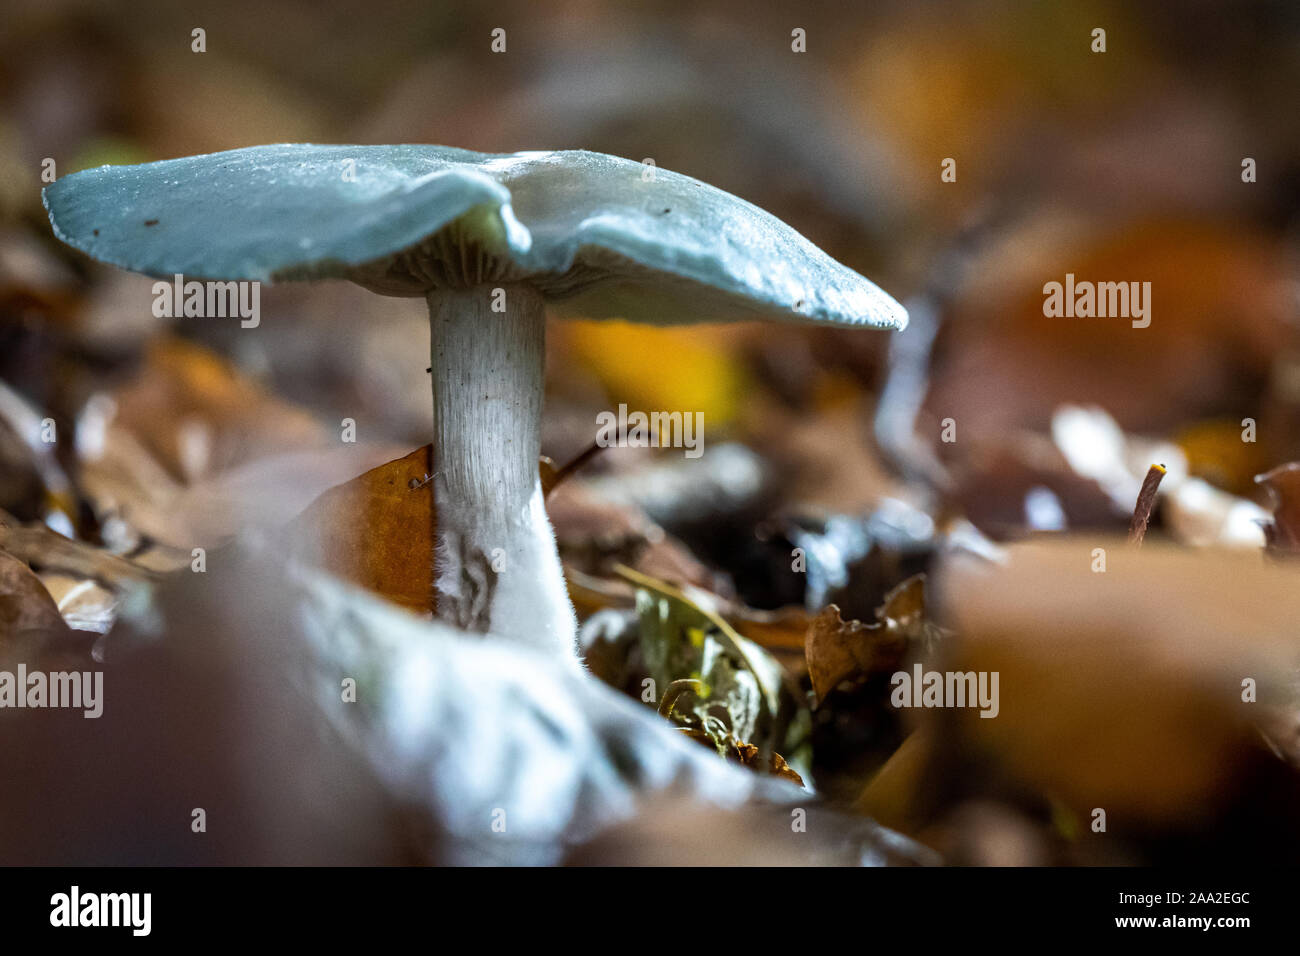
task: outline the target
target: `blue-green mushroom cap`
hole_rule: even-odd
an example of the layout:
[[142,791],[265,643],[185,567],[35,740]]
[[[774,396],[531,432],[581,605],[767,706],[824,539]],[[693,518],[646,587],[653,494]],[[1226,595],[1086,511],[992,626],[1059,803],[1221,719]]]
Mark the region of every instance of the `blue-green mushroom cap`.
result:
[[437,290],[525,282],[537,289],[559,313],[591,318],[616,318],[660,324],[765,319],[896,329],[906,325],[905,309],[870,281],[837,262],[790,227],[749,203],[692,178],[618,157],[581,150],[487,154],[433,145],[362,146],[277,144],[130,166],[105,166],[72,174],[44,189],[44,202],[59,239],[103,262],[156,277],[263,281],[344,278],[389,295],[424,296]]

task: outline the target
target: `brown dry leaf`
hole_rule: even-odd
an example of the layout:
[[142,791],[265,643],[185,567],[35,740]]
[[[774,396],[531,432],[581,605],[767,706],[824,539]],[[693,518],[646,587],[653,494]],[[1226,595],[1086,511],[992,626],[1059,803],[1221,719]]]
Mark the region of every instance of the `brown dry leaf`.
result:
[[539,470],[544,498],[549,498],[557,486],[566,482],[605,450],[606,446],[598,442],[594,442],[560,467],[551,458],[543,455],[539,460]]
[[[1254,502],[1235,496],[1192,474],[1183,447],[1170,442],[1126,434],[1103,409],[1065,406],[1054,412],[1052,425],[1053,441],[1079,479],[1094,482],[1110,501],[1115,516],[1114,531],[1129,521],[1151,463],[1166,465],[1167,473],[1159,488],[1158,504],[1162,528],[1177,540],[1197,547],[1216,546],[1258,549],[1265,544],[1261,521],[1267,520],[1268,514]],[[1063,510],[1073,519],[1077,514],[1076,502],[1062,498]],[[1070,521],[1076,529],[1085,522]]]
[[436,523],[431,483],[427,480],[432,471],[432,445],[426,445],[399,459],[386,463],[324,493],[286,528],[289,551],[307,562],[357,584],[417,613],[430,614],[433,607],[433,547]]
[[138,377],[112,395],[117,410],[111,424],[126,430],[174,478],[185,485],[259,458],[322,447],[327,441],[326,430],[307,413],[277,398],[238,372],[228,361],[201,347],[173,338],[163,338],[151,347]]
[[883,628],[878,625],[868,625],[856,620],[846,622],[842,620],[838,606],[831,603],[811,623],[807,631],[805,653],[814,694],[819,702],[823,701],[835,686],[860,669],[859,656],[870,658],[873,654],[873,638],[883,637]]
[[842,621],[838,605],[831,604],[812,620],[806,634],[805,653],[814,694],[820,703],[842,681],[856,675],[867,675],[895,668],[906,653],[910,637],[919,636],[924,619],[924,574],[911,577],[890,592],[877,613],[878,623],[868,624],[858,621]]
[[4,552],[0,552],[0,639],[9,644],[19,641],[55,639],[67,636],[71,633],[54,600],[34,572],[22,561]]
[[[1289,701],[1292,676],[1300,655],[1300,592],[1293,567],[1268,565],[1256,554],[1232,550],[1187,550],[1150,542],[1140,551],[1125,547],[1123,539],[1069,538],[1008,548],[1006,565],[995,567],[953,559],[940,572],[940,584],[959,635],[944,668],[999,674],[999,711],[994,719],[981,719],[979,709],[919,710],[915,715],[934,730],[939,751],[975,763],[961,767],[960,779],[967,782],[1002,780],[1023,791],[1049,796],[1086,820],[1098,806],[1129,827],[1203,820],[1230,798],[1246,796],[1244,767],[1264,753],[1254,723],[1264,715],[1258,707]],[[1245,680],[1255,681],[1259,704],[1243,701]],[[1093,571],[1102,547],[1107,563],[1104,574]]]
[[0,547],[23,561],[32,563],[46,570],[61,570],[83,578],[98,580],[110,585],[147,580],[150,576],[150,571],[136,563],[119,557],[87,543],[67,538],[39,522],[24,523],[0,509]]
[[[728,738],[722,748],[727,759],[738,763],[757,773],[780,777],[790,781],[801,787],[805,786],[802,776],[788,764],[782,755],[772,750],[765,763],[762,759],[762,751],[757,745]],[[717,750],[720,742],[705,729],[698,726],[678,726],[678,732],[712,750]],[[671,716],[673,701],[671,686],[658,707],[660,715],[666,717]],[[680,685],[686,683],[702,686],[700,681],[684,680],[673,683]]]
[[[766,763],[761,760],[761,749],[754,744],[743,742],[733,742],[726,746],[726,754],[727,759],[738,763],[757,773],[780,777],[796,784],[801,787],[805,786],[802,776],[787,764],[785,760],[779,753],[771,752]],[[679,731],[689,738],[712,750],[716,749],[717,743],[705,730],[698,727],[678,727]]]
[[119,552],[131,551],[144,539],[188,554],[193,546],[216,547],[246,527],[280,527],[324,491],[401,453],[405,447],[342,442],[307,412],[272,395],[214,352],[176,339],[163,339],[153,346],[131,382],[112,392],[93,395],[78,418],[78,443],[83,453],[81,488],[101,522],[119,518],[119,537],[111,546]]
[[1272,522],[1265,527],[1265,533],[1270,551],[1300,554],[1300,462],[1292,462],[1278,467],[1256,478],[1257,482],[1263,485],[1270,491],[1275,504]]
[[909,633],[923,622],[925,614],[925,575],[917,574],[905,580],[887,594],[884,602],[878,614],[883,622],[894,625],[905,634]]
[[599,611],[614,608],[631,608],[634,603],[634,593],[632,587],[625,582],[606,579],[588,575],[579,570],[565,566],[564,571],[566,585],[579,619],[584,620]]
[[77,505],[70,481],[58,456],[55,444],[44,440],[44,424],[48,411],[35,405],[0,380],[0,492],[0,506],[24,508],[33,513],[46,514],[57,511],[70,521],[75,520]]
[[759,747],[750,743],[737,743],[736,748],[737,758],[741,764],[752,769],[786,779],[802,787],[804,783],[803,779],[793,768],[789,767],[784,758],[776,752],[771,753],[767,762],[767,766],[763,767],[760,757],[761,752]]

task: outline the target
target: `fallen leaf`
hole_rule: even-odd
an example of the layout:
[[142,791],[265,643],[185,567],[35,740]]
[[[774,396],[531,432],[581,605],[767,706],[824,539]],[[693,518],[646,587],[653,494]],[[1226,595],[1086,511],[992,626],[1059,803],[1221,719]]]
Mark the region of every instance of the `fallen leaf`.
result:
[[736,745],[737,758],[742,765],[768,774],[786,779],[800,786],[804,786],[803,778],[792,768],[787,763],[779,753],[771,752],[765,764],[762,759],[760,747],[749,743],[740,743]]
[[1116,422],[1102,409],[1064,406],[1054,412],[1052,422],[1053,440],[1077,475],[1093,481],[1107,494],[1117,515],[1130,516],[1150,463],[1159,461],[1168,471],[1158,490],[1159,514],[1163,527],[1178,540],[1197,547],[1212,546],[1258,548],[1264,544],[1260,521],[1268,515],[1254,502],[1233,495],[1190,473],[1190,466],[1181,448],[1171,442],[1126,435]]
[[927,637],[924,596],[925,575],[912,576],[892,590],[876,613],[877,621],[871,625],[855,620],[843,622],[838,605],[829,605],[810,622],[805,639],[805,655],[815,697],[821,703],[839,683],[854,676],[865,676],[895,669],[902,661],[912,642]]
[[141,582],[151,577],[150,570],[84,542],[70,539],[37,522],[22,523],[4,511],[0,511],[0,548],[28,563],[36,565],[45,570],[60,570],[113,585],[125,582]]
[[724,611],[724,616],[740,633],[763,648],[784,666],[788,674],[797,679],[806,671],[805,637],[813,617],[801,607],[789,606],[772,611],[757,610],[733,601]]
[[[1188,550],[1150,541],[1140,550],[1126,548],[1122,538],[1075,538],[1013,545],[1003,566],[951,559],[936,574],[959,639],[948,643],[945,671],[999,674],[998,716],[983,720],[978,708],[915,711],[913,715],[935,730],[937,750],[963,763],[939,769],[966,795],[982,782],[1001,780],[1013,788],[1053,799],[1088,821],[1095,807],[1131,828],[1140,825],[1203,825],[1231,800],[1252,798],[1246,769],[1264,753],[1254,722],[1260,705],[1291,700],[1293,673],[1300,656],[1300,595],[1293,568],[1268,565],[1246,550]],[[1097,572],[1098,547],[1106,559],[1105,573]],[[1246,700],[1248,678],[1260,704]]]
[[21,641],[40,641],[70,637],[70,629],[60,613],[56,603],[39,578],[26,563],[7,553],[0,552],[0,639],[9,644]]
[[1185,455],[1189,474],[1237,496],[1248,496],[1253,493],[1255,476],[1266,469],[1270,461],[1268,447],[1263,442],[1243,440],[1243,426],[1237,418],[1208,420],[1194,423],[1178,431],[1174,439]]
[[321,448],[328,441],[325,429],[306,412],[276,397],[238,371],[231,363],[204,348],[175,338],[163,338],[151,346],[136,378],[110,395],[115,408],[112,424],[129,432],[174,480],[186,485],[258,458],[299,450]]
[[433,613],[433,553],[436,525],[430,476],[432,472],[432,445],[426,445],[399,459],[386,463],[325,492],[286,528],[286,545],[290,553],[311,564],[420,614]]

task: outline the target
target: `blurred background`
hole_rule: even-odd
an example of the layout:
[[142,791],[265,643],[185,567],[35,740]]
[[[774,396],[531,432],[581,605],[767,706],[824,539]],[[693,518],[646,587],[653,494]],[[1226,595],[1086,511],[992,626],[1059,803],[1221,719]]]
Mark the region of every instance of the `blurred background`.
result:
[[[738,628],[777,656],[807,692],[806,617],[835,600],[846,620],[871,620],[897,586],[954,550],[973,555],[1040,535],[1124,533],[1147,463],[1170,466],[1151,535],[1167,546],[1261,550],[1274,503],[1289,494],[1286,475],[1264,487],[1254,477],[1300,457],[1300,6],[1289,0],[1163,3],[916,2],[757,4],[725,0],[460,4],[398,0],[228,0],[222,2],[7,0],[0,18],[0,505],[12,527],[42,525],[107,556],[159,569],[184,565],[193,542],[220,544],[248,525],[292,521],[321,492],[428,442],[430,425],[425,305],[333,282],[263,289],[261,326],[154,318],[150,280],[93,263],[54,239],[41,204],[42,172],[161,159],[272,142],[439,143],[488,152],[584,147],[691,175],[769,210],[907,305],[913,324],[897,335],[789,326],[654,328],[617,323],[550,323],[543,452],[562,464],[591,444],[599,411],[619,406],[704,412],[706,453],[697,463],[654,450],[618,449],[598,456],[548,503],[581,616],[629,604],[614,563],[714,596]],[[975,796],[958,786],[918,821],[879,795],[861,806],[965,861],[1159,860],[1179,826],[1208,834],[1204,816],[1165,814],[1131,846],[1094,856],[1072,844],[1058,778],[1049,786],[1014,775],[1014,786]],[[880,682],[867,679],[814,721],[812,763],[825,790],[851,803],[903,739],[906,727],[880,713]],[[1078,278],[1152,283],[1151,324],[1043,316],[1043,283]],[[115,610],[111,573],[42,559],[35,544],[26,555],[69,621],[92,633],[109,629]],[[588,661],[611,684],[636,684],[623,662]],[[44,447],[31,437],[46,419],[77,440]],[[360,447],[339,450],[338,421],[356,420]],[[954,766],[938,749],[915,767]],[[807,571],[791,569],[794,548],[808,556]]]

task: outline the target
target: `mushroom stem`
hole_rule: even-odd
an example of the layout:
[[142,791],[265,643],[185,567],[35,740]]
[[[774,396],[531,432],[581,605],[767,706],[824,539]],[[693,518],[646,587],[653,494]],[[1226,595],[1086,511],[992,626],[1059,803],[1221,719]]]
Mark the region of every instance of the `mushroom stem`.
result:
[[542,296],[525,284],[488,288],[429,292],[432,386],[434,407],[433,482],[436,519],[435,598],[438,617],[460,628],[510,637],[575,659],[576,618],[567,594],[553,533],[545,512],[538,467],[544,362],[545,320]]

